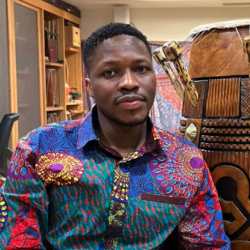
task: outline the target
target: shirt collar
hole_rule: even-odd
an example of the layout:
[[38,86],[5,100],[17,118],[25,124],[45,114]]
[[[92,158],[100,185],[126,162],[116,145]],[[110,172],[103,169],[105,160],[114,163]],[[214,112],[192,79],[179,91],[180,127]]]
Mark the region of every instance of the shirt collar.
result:
[[95,133],[93,121],[93,119],[97,118],[97,114],[95,114],[97,111],[95,106],[87,115],[82,121],[80,125],[80,128],[78,134],[77,145],[77,149],[79,149],[83,147],[89,142],[94,140],[98,140],[98,138]]
[[[98,137],[96,136],[94,126],[94,122],[97,121],[97,108],[95,105],[93,108],[81,122],[78,134],[77,143],[77,149],[79,149],[85,146],[88,142],[93,141],[98,141]],[[160,130],[155,127],[152,122],[150,118],[149,117],[148,123],[151,128],[152,133],[153,137],[153,140],[156,141],[160,139],[159,132]]]

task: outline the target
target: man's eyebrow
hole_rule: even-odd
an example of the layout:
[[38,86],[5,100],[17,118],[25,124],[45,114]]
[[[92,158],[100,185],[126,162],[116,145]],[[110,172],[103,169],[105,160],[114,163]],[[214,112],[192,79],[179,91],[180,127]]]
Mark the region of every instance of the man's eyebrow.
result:
[[138,59],[134,61],[137,63],[141,63],[151,61],[147,58],[141,58],[143,59]]
[[[116,63],[119,63],[120,61],[113,59],[115,60],[109,60],[101,62],[101,65],[112,65]],[[149,62],[150,60],[146,58],[143,58],[139,59],[133,60],[134,63],[138,63]]]
[[109,61],[105,61],[101,62],[101,65],[111,65],[117,62],[115,60],[111,60]]

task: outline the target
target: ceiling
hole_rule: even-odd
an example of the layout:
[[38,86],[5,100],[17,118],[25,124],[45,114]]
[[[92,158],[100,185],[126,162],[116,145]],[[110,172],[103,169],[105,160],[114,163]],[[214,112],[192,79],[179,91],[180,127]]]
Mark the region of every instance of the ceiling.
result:
[[85,9],[96,8],[109,8],[122,7],[126,6],[129,8],[181,8],[216,7],[250,7],[250,0],[62,0],[64,1],[80,9],[80,10]]

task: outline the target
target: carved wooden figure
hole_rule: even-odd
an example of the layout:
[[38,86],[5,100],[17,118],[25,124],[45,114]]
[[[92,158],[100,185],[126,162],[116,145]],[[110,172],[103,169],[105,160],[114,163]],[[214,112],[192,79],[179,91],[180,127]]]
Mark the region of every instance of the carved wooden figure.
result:
[[156,62],[156,63],[161,65],[168,76],[176,92],[182,101],[184,98],[184,90],[178,79],[172,69],[169,63],[163,53],[161,47],[159,47],[153,52],[153,56]]
[[178,43],[174,41],[173,41],[165,43],[162,48],[163,52],[164,53],[167,60],[173,62],[174,65],[176,69],[180,76],[182,82],[186,90],[186,94],[187,94],[193,106],[195,107],[197,106],[198,96],[197,90],[196,90],[194,85],[187,71],[181,58],[182,54],[182,51]]
[[[250,84],[249,80],[250,72],[250,19],[246,20],[232,21],[200,26],[193,29],[187,43],[191,42],[191,54],[188,74],[181,59],[182,52],[177,42],[168,42],[161,48],[156,50],[153,54],[157,63],[161,64],[168,75],[170,65],[168,61],[173,62],[185,89],[182,114],[185,119],[181,120],[180,132],[182,136],[194,143],[200,148],[211,172],[218,192],[223,213],[225,229],[232,243],[232,250],[250,250]],[[180,84],[176,77],[169,77],[179,92]]]
[[195,108],[185,93],[184,97],[183,116],[187,119],[181,121],[181,126],[180,130],[183,136],[187,138],[197,145],[202,151],[205,159],[211,171],[219,195],[224,217],[224,224],[227,233],[232,242],[232,250],[245,250],[250,249],[250,201],[249,196],[250,184],[249,180],[250,174],[250,92],[248,63],[248,54],[244,53],[243,44],[243,39],[249,35],[250,19],[236,22],[227,22],[205,26],[201,26],[195,29],[196,34],[199,34],[196,39],[191,50],[189,73],[198,92],[199,99]]

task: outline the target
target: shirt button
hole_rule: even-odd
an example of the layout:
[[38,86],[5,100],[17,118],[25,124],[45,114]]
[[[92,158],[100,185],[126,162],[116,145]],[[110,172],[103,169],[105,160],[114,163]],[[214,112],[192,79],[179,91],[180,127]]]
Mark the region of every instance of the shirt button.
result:
[[121,209],[121,205],[122,204],[118,203],[117,202],[116,207],[119,211]]
[[107,246],[110,247],[112,246],[112,242],[110,238],[109,238],[106,243]]

